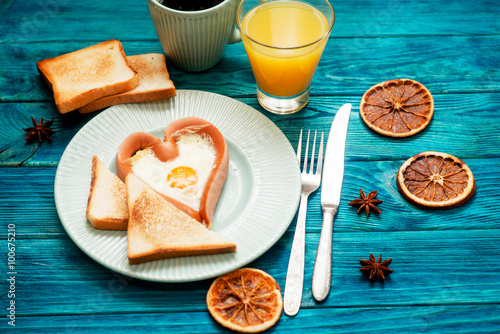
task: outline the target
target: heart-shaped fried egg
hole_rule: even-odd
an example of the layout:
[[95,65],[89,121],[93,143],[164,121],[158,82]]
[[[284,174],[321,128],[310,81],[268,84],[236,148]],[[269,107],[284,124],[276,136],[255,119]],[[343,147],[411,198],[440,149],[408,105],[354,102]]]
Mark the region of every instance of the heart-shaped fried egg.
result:
[[138,132],[130,134],[120,145],[118,149],[116,163],[119,178],[124,180],[128,174],[133,173],[141,179],[150,187],[180,209],[195,219],[211,228],[214,211],[226,179],[229,163],[229,153],[227,143],[218,129],[212,124],[205,120],[195,117],[187,117],[176,121],[168,125],[164,132],[163,140],[145,132]]
[[173,198],[185,204],[198,211],[200,207],[200,201],[207,182],[214,165],[216,154],[212,141],[209,137],[198,133],[186,134],[176,138],[176,144],[179,154],[176,158],[163,162],[157,157],[151,148],[144,149],[137,152],[129,160],[133,173],[143,180],[147,184],[155,190],[160,193]]

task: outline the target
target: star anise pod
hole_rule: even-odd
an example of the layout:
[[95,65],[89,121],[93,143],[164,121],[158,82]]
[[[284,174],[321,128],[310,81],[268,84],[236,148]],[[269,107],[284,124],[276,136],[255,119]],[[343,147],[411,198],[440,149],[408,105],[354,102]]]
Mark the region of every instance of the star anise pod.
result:
[[371,252],[370,255],[370,260],[366,260],[360,259],[360,264],[365,266],[359,270],[365,273],[369,273],[369,279],[374,279],[376,278],[384,280],[386,275],[392,274],[393,270],[388,268],[388,267],[392,260],[391,258],[382,262],[382,254],[379,257],[377,261]]
[[37,121],[32,117],[31,118],[34,127],[24,128],[22,129],[28,133],[25,139],[26,141],[30,141],[37,138],[40,143],[44,140],[50,141],[52,140],[51,135],[55,133],[55,130],[49,129],[53,122],[53,119],[44,123],[42,116],[39,123],[35,122]]
[[361,198],[350,201],[348,204],[352,206],[359,206],[359,209],[357,211],[358,215],[364,208],[366,212],[366,216],[368,217],[370,213],[370,209],[376,213],[381,215],[381,211],[376,205],[383,203],[383,201],[381,200],[376,199],[376,197],[378,193],[378,191],[373,191],[368,194],[368,196],[367,197],[361,188],[360,191],[360,196]]

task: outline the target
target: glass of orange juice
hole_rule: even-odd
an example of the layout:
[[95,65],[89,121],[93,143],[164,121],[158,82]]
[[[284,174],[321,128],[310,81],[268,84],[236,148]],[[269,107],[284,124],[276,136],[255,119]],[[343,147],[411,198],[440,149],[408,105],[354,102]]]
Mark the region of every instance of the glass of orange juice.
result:
[[333,26],[335,17],[334,11],[328,0],[243,0],[240,4],[237,11],[237,23],[251,67],[257,83],[257,98],[262,107],[271,112],[279,114],[289,114],[300,110],[309,102],[309,95],[310,85]]

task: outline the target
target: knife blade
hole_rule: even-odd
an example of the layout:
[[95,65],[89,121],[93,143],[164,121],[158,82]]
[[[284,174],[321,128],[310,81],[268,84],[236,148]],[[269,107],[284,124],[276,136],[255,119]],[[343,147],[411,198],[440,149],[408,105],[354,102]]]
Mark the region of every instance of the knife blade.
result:
[[318,301],[323,301],[328,295],[330,290],[331,282],[332,250],[332,237],[333,219],[339,207],[344,171],[344,160],[346,136],[352,104],[344,104],[338,111],[332,124],[328,138],[325,154],[322,176],[321,195],[321,203],[323,214],[323,222],[314,267],[312,281],[312,291],[314,298]]

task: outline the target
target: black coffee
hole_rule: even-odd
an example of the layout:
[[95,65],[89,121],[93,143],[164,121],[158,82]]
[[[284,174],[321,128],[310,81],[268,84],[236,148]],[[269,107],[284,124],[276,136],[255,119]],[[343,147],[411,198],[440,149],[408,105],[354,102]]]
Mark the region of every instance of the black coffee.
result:
[[159,3],[165,6],[176,10],[187,11],[195,11],[207,9],[215,6],[223,2],[225,0],[159,0]]

